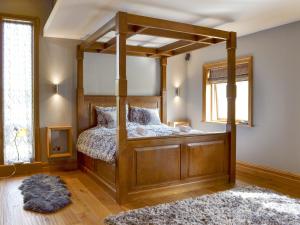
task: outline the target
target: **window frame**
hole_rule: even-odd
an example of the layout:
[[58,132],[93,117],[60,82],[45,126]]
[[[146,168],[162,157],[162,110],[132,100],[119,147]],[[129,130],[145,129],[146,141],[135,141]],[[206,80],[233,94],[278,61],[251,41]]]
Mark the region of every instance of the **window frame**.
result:
[[2,91],[0,91],[0,165],[4,165],[4,154],[3,131],[3,87],[2,89],[3,83],[3,22],[6,20],[11,20],[29,23],[33,25],[33,38],[32,36],[33,52],[32,51],[33,59],[32,58],[33,65],[33,81],[32,79],[33,85],[33,114],[34,118],[33,123],[34,123],[33,127],[34,131],[34,162],[41,161],[40,143],[40,136],[39,132],[40,128],[39,123],[39,45],[40,25],[40,21],[38,17],[25,16],[21,15],[17,15],[2,13],[0,11],[0,72],[0,86]]
[[[241,64],[245,64],[245,62],[248,66],[248,124],[242,123],[238,120],[236,120],[236,124],[239,125],[245,125],[249,127],[253,127],[253,73],[253,56],[243,56],[245,57],[240,57],[236,59],[236,65]],[[207,90],[209,72],[211,69],[220,68],[226,68],[227,66],[227,61],[225,60],[220,60],[222,61],[218,61],[204,64],[203,66],[202,83],[202,122],[220,123],[224,124],[228,121],[223,119],[219,120],[211,121],[207,121],[206,114],[206,88]],[[212,105],[213,99],[212,92],[212,88],[210,88],[211,90],[211,104],[210,108],[211,108],[210,112],[212,113]]]

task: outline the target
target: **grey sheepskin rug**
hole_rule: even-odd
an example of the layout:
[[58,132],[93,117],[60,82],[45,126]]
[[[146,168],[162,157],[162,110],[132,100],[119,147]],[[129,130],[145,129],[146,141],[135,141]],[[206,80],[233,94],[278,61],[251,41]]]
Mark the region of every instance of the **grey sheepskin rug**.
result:
[[107,225],[300,225],[300,200],[294,199],[278,194],[266,189],[252,186],[246,187],[239,187],[226,191],[200,197],[188,199],[167,204],[163,204],[152,207],[147,207],[122,213],[118,215],[109,217],[104,220]]
[[50,213],[55,212],[71,203],[70,198],[71,194],[68,190],[63,180],[58,176],[51,176],[43,174],[38,174],[30,177],[22,181],[22,185],[18,188],[21,190],[24,197],[24,209],[42,213]]

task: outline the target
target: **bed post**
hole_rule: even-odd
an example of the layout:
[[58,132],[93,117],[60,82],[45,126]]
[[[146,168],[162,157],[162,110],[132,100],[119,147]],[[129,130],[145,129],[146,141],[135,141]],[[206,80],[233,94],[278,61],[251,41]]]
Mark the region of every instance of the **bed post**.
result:
[[84,98],[83,79],[83,66],[84,52],[81,48],[79,44],[77,47],[77,136],[81,132],[83,128],[82,125],[82,120],[84,113],[83,111],[84,107]]
[[116,89],[117,121],[117,127],[116,144],[117,148],[116,155],[117,159],[116,164],[116,199],[119,204],[125,202],[127,197],[128,191],[128,161],[127,159],[128,155],[126,151],[127,147],[126,111],[127,86],[126,69],[126,49],[127,27],[127,14],[123,12],[118,12],[115,17],[116,21]]
[[166,71],[167,63],[167,57],[163,56],[160,60],[161,74],[161,94],[160,92],[161,98],[161,119],[162,123],[168,124],[167,123],[167,69]]
[[229,177],[229,181],[234,184],[236,179],[236,133],[235,112],[236,90],[236,33],[234,32],[230,32],[229,40],[228,38],[227,41],[227,61],[228,75],[227,94],[227,98],[228,106],[226,131],[230,133],[230,155],[229,172],[230,170]]

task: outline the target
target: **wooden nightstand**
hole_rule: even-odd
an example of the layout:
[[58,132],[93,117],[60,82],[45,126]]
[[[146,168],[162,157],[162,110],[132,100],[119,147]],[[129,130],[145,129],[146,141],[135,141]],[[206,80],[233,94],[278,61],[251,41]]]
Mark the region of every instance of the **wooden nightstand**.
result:
[[181,125],[182,126],[190,126],[190,122],[187,120],[181,120],[179,121],[170,121],[169,120],[168,125],[172,127],[176,127]]
[[47,127],[47,137],[46,142],[47,140],[47,148],[48,158],[60,158],[71,157],[72,155],[72,127],[70,126],[50,126],[52,127]]

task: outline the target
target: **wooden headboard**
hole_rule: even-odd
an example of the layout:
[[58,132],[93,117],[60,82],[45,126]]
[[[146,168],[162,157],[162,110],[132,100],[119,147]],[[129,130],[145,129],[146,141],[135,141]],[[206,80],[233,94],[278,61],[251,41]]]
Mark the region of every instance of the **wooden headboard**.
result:
[[[83,130],[93,127],[97,125],[97,119],[96,115],[95,106],[104,106],[102,107],[116,106],[116,98],[115,96],[111,96],[89,95],[85,95],[84,98],[84,112],[82,116],[83,118],[80,119],[80,124]],[[148,108],[159,108],[159,109],[161,113],[161,96],[128,96],[127,99],[127,104],[130,106],[128,107],[132,106]]]

